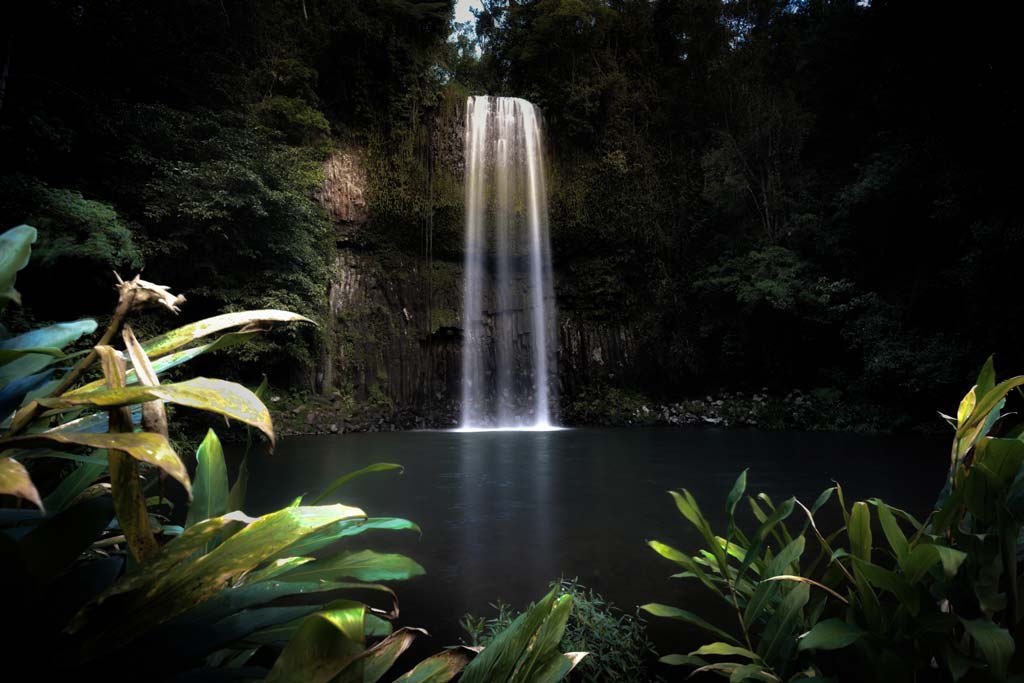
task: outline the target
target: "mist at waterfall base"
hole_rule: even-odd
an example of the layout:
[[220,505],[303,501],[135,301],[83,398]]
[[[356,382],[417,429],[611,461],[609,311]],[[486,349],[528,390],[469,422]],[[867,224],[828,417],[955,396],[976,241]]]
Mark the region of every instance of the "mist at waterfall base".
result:
[[555,356],[554,351],[555,315],[549,235],[542,121],[537,107],[520,98],[474,96],[467,99],[465,125],[465,253],[460,431],[509,430],[545,431],[557,428],[553,419]]

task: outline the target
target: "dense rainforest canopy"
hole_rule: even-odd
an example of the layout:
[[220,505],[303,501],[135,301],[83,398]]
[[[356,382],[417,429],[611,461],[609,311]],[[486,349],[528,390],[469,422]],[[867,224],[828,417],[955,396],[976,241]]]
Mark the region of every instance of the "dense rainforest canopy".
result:
[[[1024,368],[1024,301],[1017,295],[1017,250],[1024,237],[1015,167],[1023,152],[1015,19],[947,3],[834,0],[486,0],[471,25],[456,25],[447,0],[81,0],[42,0],[3,9],[0,80],[0,222],[6,227],[28,222],[41,228],[32,266],[21,275],[21,290],[59,294],[28,299],[26,315],[42,322],[90,311],[114,270],[136,271],[188,293],[193,316],[244,308],[285,308],[319,319],[325,315],[327,273],[337,239],[318,199],[322,161],[341,144],[369,149],[369,227],[355,240],[360,249],[457,262],[461,252],[461,192],[436,169],[436,129],[457,120],[466,93],[512,94],[534,101],[545,113],[550,149],[552,234],[559,306],[592,321],[629,321],[643,341],[634,374],[592,379],[655,397],[674,398],[722,389],[815,389],[856,407],[858,418],[885,427],[914,425],[954,402],[990,352],[1007,368]],[[285,333],[234,357],[242,372],[269,365],[277,381],[308,385],[321,338],[303,331]]]

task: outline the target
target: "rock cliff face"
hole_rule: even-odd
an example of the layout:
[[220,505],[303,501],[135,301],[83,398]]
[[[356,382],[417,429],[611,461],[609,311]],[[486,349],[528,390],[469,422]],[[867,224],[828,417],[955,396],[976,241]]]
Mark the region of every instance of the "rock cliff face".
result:
[[[367,248],[359,233],[368,228],[374,209],[367,182],[366,150],[348,148],[339,150],[325,162],[325,181],[320,198],[334,222],[337,251],[328,288],[330,315],[324,327],[324,344],[316,372],[316,390],[325,396],[339,391],[382,413],[416,418],[395,420],[404,426],[451,426],[457,418],[460,393],[463,265],[461,260],[442,260],[390,250]],[[637,342],[628,323],[597,323],[574,311],[558,309],[558,395],[562,401],[571,401],[580,388],[595,380],[617,381],[633,372],[637,354]],[[486,308],[485,329],[494,329],[498,316],[511,316],[511,329],[520,331],[524,344],[529,344],[529,311],[496,311],[492,301]],[[452,140],[462,129],[453,125],[435,141],[441,163],[456,167],[462,147]],[[556,300],[567,275],[558,268],[558,253],[554,255]]]

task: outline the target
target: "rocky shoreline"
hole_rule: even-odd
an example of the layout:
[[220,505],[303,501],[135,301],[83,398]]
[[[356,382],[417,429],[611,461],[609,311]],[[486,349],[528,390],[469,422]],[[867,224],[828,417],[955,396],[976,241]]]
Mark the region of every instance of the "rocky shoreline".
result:
[[[568,426],[656,426],[677,427],[699,425],[733,428],[828,430],[868,432],[882,431],[870,407],[848,406],[838,390],[792,391],[782,395],[772,394],[766,388],[758,392],[725,392],[677,401],[660,403],[614,390],[571,403],[562,408],[562,423]],[[386,404],[368,402],[360,404],[335,392],[333,396],[293,397],[272,395],[269,402],[277,433],[283,436],[405,431],[420,429],[448,429],[458,426],[458,404],[453,401],[437,404],[425,410],[397,410]]]

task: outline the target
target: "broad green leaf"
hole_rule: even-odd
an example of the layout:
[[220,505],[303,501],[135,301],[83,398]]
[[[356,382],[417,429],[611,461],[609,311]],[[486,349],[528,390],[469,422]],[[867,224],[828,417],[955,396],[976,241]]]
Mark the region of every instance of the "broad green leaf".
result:
[[563,637],[568,619],[572,610],[573,600],[571,595],[565,594],[557,597],[547,617],[542,623],[525,656],[518,670],[516,678],[525,681],[560,680],[569,670],[562,671],[565,664],[561,659],[561,654],[558,649]]
[[708,655],[721,656],[727,656],[738,655],[751,660],[759,660],[758,656],[749,650],[732,644],[721,642],[717,642],[704,645],[698,649],[690,653],[690,656],[704,656]]
[[323,603],[325,597],[336,597],[340,591],[357,591],[361,594],[372,592],[384,594],[389,599],[388,614],[397,615],[397,596],[393,590],[381,584],[324,580],[300,582],[286,582],[272,579],[253,582],[249,581],[221,590],[209,599],[175,618],[167,627],[172,630],[170,635],[196,628],[202,628],[203,624],[223,619],[244,609],[266,606],[285,600],[290,604],[314,602]]
[[5,299],[21,304],[20,294],[14,289],[17,273],[28,264],[31,253],[31,245],[36,242],[37,234],[36,228],[26,225],[19,225],[0,234],[0,300]]
[[239,530],[251,521],[238,514],[230,514],[214,519],[205,520],[190,528],[166,544],[152,557],[144,568],[138,568],[102,593],[73,620],[69,630],[73,633],[79,630],[91,611],[111,597],[115,595],[132,591],[151,592],[153,588],[166,574],[187,563],[204,552],[209,543],[218,537],[225,537]]
[[798,649],[802,651],[809,650],[834,650],[846,647],[867,633],[857,625],[833,618],[819,622],[800,638]]
[[1007,630],[1001,628],[988,619],[975,619],[971,620],[961,619],[966,631],[978,647],[994,675],[998,680],[1006,677],[1010,661],[1015,651],[1014,639]]
[[853,562],[860,575],[864,577],[871,585],[891,593],[897,597],[913,616],[917,615],[920,605],[918,593],[912,585],[904,578],[893,572],[855,557]]
[[161,435],[143,432],[133,433],[99,433],[51,431],[37,434],[0,439],[0,451],[12,448],[66,448],[83,447],[122,451],[141,461],[146,462],[160,468],[182,484],[191,496],[191,484],[185,467],[166,439]]
[[[225,586],[236,581],[247,572],[274,558],[288,545],[340,520],[365,516],[361,509],[338,505],[288,508],[258,518],[229,537],[209,553],[191,562],[181,562],[168,568],[154,581],[142,581],[129,599],[118,602],[114,614],[107,614],[103,622],[112,625],[102,632],[85,631],[84,652],[102,651],[113,644],[124,646],[150,629],[213,597]],[[216,533],[216,524],[239,518],[236,512],[200,523],[188,530],[169,545],[188,541],[187,547],[191,547],[200,531],[211,529]],[[207,544],[211,537],[205,534],[202,539]],[[87,620],[83,620],[78,629],[83,629]]]
[[758,646],[757,651],[764,661],[770,662],[774,661],[777,655],[787,643],[795,640],[797,629],[802,629],[803,625],[802,612],[809,599],[809,586],[805,583],[797,583],[795,587],[790,590],[780,602],[775,612],[765,627],[761,641]]
[[698,579],[707,587],[713,591],[717,591],[717,587],[700,566],[692,558],[669,546],[658,541],[649,541],[646,543],[660,555],[680,565],[688,570],[691,576]]
[[901,562],[906,556],[909,550],[909,545],[907,540],[890,508],[886,504],[881,504],[877,506],[880,523],[884,534],[889,544],[893,551],[897,561]]
[[978,400],[969,418],[957,428],[957,439],[964,437],[968,431],[978,426],[986,420],[989,414],[1006,395],[1009,391],[1024,384],[1024,376],[1018,376],[999,383]]
[[850,552],[856,558],[870,562],[871,557],[872,539],[870,510],[867,504],[861,500],[853,504],[848,524],[848,533],[851,545]]
[[36,505],[42,513],[46,511],[37,489],[24,465],[10,457],[1,457],[0,462],[0,494],[17,496],[28,500]]
[[743,496],[746,489],[748,469],[744,469],[737,478],[727,497],[727,509],[730,527],[730,533],[735,524],[735,509],[739,501]]
[[239,467],[235,482],[231,487],[229,491],[227,506],[229,510],[240,510],[243,508],[247,492],[247,484],[249,475],[247,462],[248,453],[243,458]]
[[64,478],[53,492],[44,499],[44,504],[52,511],[62,511],[95,481],[107,468],[107,451],[97,451],[92,457],[88,458],[88,462],[83,462],[77,466],[75,470]]
[[461,650],[447,650],[422,661],[411,670],[396,679],[394,683],[447,683],[457,676],[469,662],[469,656]]
[[982,464],[993,473],[995,482],[999,488],[999,495],[1001,496],[1010,489],[1016,476],[1024,463],[1024,441],[1018,439],[990,438],[985,440],[983,451],[979,454],[975,462]]
[[211,428],[198,448],[196,453],[197,463],[193,492],[193,500],[188,511],[185,527],[191,527],[201,520],[218,517],[228,512],[228,479],[222,446],[215,432]]
[[788,498],[770,514],[766,516],[764,521],[755,532],[747,551],[747,555],[737,572],[737,577],[742,578],[753,561],[760,556],[762,547],[767,537],[777,525],[787,518],[791,514],[795,504],[795,498]]
[[994,388],[995,384],[994,357],[990,355],[987,359],[982,368],[976,382],[976,391],[977,395],[984,396]]
[[972,387],[968,393],[964,396],[959,405],[957,415],[957,420],[958,426],[963,426],[975,408],[977,400],[976,387]]
[[82,394],[44,399],[40,399],[39,404],[53,408],[68,408],[83,405],[91,405],[102,408],[107,408],[137,404],[158,399],[184,406],[218,413],[253,426],[265,433],[273,444],[274,436],[270,415],[265,405],[248,389],[234,382],[200,377],[179,383],[148,387],[136,385],[115,389],[100,389]]
[[4,349],[0,350],[0,366],[4,365],[10,362],[29,354],[37,354],[48,355],[54,358],[61,358],[65,356],[60,349],[53,347],[35,347],[37,348],[17,349],[10,350]]
[[761,617],[766,607],[771,604],[780,589],[779,583],[766,580],[773,577],[785,574],[790,566],[802,556],[805,546],[804,535],[798,536],[772,559],[766,567],[762,581],[758,584],[744,611],[743,620],[748,627]]
[[278,576],[279,582],[309,582],[337,580],[343,578],[352,578],[362,581],[378,581],[403,580],[424,574],[425,570],[417,563],[404,555],[379,553],[371,550],[349,551],[297,567]]
[[[187,362],[200,355],[241,345],[253,339],[257,333],[233,333],[224,335],[211,343],[172,353],[157,359],[151,359],[152,368],[157,375]],[[63,396],[71,396],[89,392],[103,387],[105,382],[101,379],[86,384],[64,393]],[[127,373],[126,382],[129,386],[139,383],[134,368],[129,368]]]
[[709,550],[714,554],[720,572],[724,574],[727,572],[727,555],[715,539],[715,536],[707,520],[703,515],[695,499],[688,490],[682,489],[681,493],[674,491],[669,491],[680,513],[700,532]]
[[246,574],[242,582],[245,585],[251,585],[258,582],[274,578],[291,570],[308,563],[314,561],[314,558],[306,557],[291,557],[274,560],[262,568]]
[[464,669],[460,683],[491,683],[495,681],[508,681],[523,659],[529,645],[551,612],[555,598],[554,589],[532,607],[518,617],[505,629],[492,639],[491,643]]
[[186,325],[159,336],[143,344],[143,348],[150,359],[163,356],[200,338],[228,329],[240,327],[263,327],[273,323],[303,322],[313,324],[312,320],[291,312],[271,309],[246,311],[224,314]]
[[406,627],[396,631],[391,635],[365,652],[361,657],[361,663],[363,667],[363,675],[362,682],[367,683],[376,683],[388,672],[400,655],[406,651],[418,635],[426,635],[427,631],[417,628]]
[[695,626],[715,635],[723,640],[739,645],[739,641],[735,638],[723,630],[707,622],[691,612],[670,606],[656,603],[650,603],[640,606],[641,609],[655,616],[674,619]]
[[773,675],[765,670],[764,666],[760,664],[747,664],[743,665],[739,665],[730,672],[729,679],[729,683],[741,683],[752,680],[770,683],[777,683],[778,677]]
[[307,556],[343,538],[357,535],[372,530],[411,530],[421,534],[420,528],[413,522],[399,518],[368,518],[366,519],[344,519],[305,537],[296,541],[284,549],[274,557],[297,556]]
[[278,658],[266,679],[267,683],[325,683],[333,678],[361,654],[364,649],[364,634],[363,625],[366,608],[362,603],[349,602],[335,609],[311,615],[305,619]]
[[338,489],[350,481],[366,474],[377,472],[398,470],[401,474],[405,469],[400,465],[388,463],[377,463],[347,474],[340,477],[335,480],[327,487],[323,493],[309,503],[315,505],[322,502]]
[[[0,342],[0,351],[22,351],[35,348],[54,349],[59,350],[83,336],[95,332],[97,325],[96,321],[91,319],[83,319],[75,321],[55,324],[26,333]],[[0,366],[0,386],[18,378],[33,374],[53,363],[54,355],[48,351],[23,355]]]

